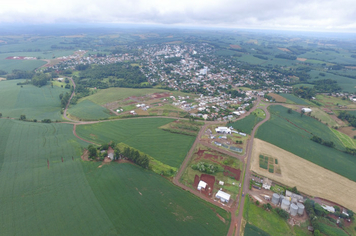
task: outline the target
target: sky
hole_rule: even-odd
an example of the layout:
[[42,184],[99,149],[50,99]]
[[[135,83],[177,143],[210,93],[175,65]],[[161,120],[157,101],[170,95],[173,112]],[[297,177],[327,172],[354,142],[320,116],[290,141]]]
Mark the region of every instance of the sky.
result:
[[125,23],[154,24],[170,26],[193,26],[260,29],[290,30],[344,32],[356,32],[356,4],[354,0],[245,0],[119,0],[5,0],[1,0],[0,15],[0,23],[52,24],[57,23]]

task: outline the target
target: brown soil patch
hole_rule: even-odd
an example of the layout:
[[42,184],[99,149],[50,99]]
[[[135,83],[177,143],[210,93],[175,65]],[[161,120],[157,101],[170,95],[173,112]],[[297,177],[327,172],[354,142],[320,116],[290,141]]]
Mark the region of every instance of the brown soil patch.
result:
[[207,196],[212,196],[212,192],[214,187],[215,181],[215,177],[207,174],[203,174],[200,176],[200,180],[201,180],[207,183],[207,185],[206,189],[201,191],[203,193]]
[[153,98],[157,98],[155,99],[160,98],[169,97],[170,95],[170,93],[154,93],[154,95],[153,93],[151,97]]
[[241,46],[237,45],[230,45],[231,48],[236,49],[241,49]]
[[355,128],[351,127],[342,127],[337,130],[347,135],[352,138],[355,136],[356,136],[356,130],[352,130]]
[[89,157],[88,159],[89,155],[89,153],[87,149],[85,149],[82,156],[81,157],[82,160],[85,161],[89,161]]
[[280,50],[286,52],[290,52],[290,50],[286,48],[277,48]]
[[268,94],[268,95],[275,99],[276,103],[277,102],[285,103],[287,100],[287,99],[277,94],[271,93]]
[[0,77],[0,81],[5,81],[6,79],[7,78]]
[[[350,180],[333,172],[319,166],[302,158],[271,144],[255,138],[253,148],[251,164],[251,170],[266,177],[289,186],[296,186],[300,191],[312,196],[319,196],[338,203],[354,211],[356,210],[356,203],[353,199],[356,194],[356,182]],[[278,159],[279,165],[283,170],[283,176],[275,175],[271,173],[260,170],[259,165],[259,154],[263,153],[274,157]]]
[[226,222],[224,218],[217,213],[216,214],[220,220],[224,223]]
[[224,176],[227,176],[234,177],[238,182],[240,178],[241,171],[240,169],[236,169],[228,166],[224,166]]
[[145,111],[141,109],[138,109],[134,111],[139,115],[149,115],[149,112],[147,110]]
[[298,61],[302,61],[303,62],[307,60],[307,58],[297,58]]

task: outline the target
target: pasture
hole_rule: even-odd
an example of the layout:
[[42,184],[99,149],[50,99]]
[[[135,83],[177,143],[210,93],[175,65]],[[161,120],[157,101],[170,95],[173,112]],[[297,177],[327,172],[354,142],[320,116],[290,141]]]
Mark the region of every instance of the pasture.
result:
[[355,140],[350,137],[347,135],[332,128],[330,128],[332,132],[336,135],[343,144],[346,147],[356,149],[356,144]]
[[322,138],[327,141],[333,141],[337,149],[346,150],[343,144],[327,126],[305,115],[302,118],[299,113],[293,111],[291,114],[287,113],[287,108],[280,106],[271,106],[270,110],[272,114],[270,120],[264,123],[257,131],[256,137],[286,150],[294,154],[334,172],[339,174],[356,182],[356,176],[353,168],[356,164],[356,159],[352,156],[341,151],[317,143],[310,140],[313,134]]
[[287,101],[286,102],[304,105],[309,105],[309,103],[305,100],[296,96],[293,94],[288,94],[283,93],[279,94],[279,95],[287,99]]
[[[268,212],[261,207],[256,206],[251,200],[249,195],[246,195],[245,199],[245,203],[244,207],[243,216],[247,223],[252,225],[258,228],[260,233],[262,231],[266,234],[260,234],[263,235],[283,236],[288,235],[296,235],[293,230],[288,224],[286,220],[283,219],[274,212],[272,211]],[[250,231],[249,227],[247,232]],[[257,235],[259,234],[254,234]]]
[[4,117],[9,117],[18,119],[22,115],[26,115],[26,119],[35,119],[40,120],[45,119],[58,120],[62,120],[62,115],[60,114],[61,106],[59,96],[60,93],[70,92],[69,90],[61,88],[54,86],[53,88],[49,85],[39,88],[32,85],[24,85],[21,89],[21,86],[15,85],[19,82],[24,82],[24,80],[11,80],[7,81],[0,81],[0,111]]
[[[259,139],[254,139],[251,162],[251,170],[256,173],[288,186],[295,186],[302,192],[311,196],[324,198],[342,205],[355,211],[356,207],[355,201],[352,200],[356,193],[356,182],[342,176],[324,168],[290,152],[286,151],[281,148],[266,142]],[[265,170],[259,167],[259,156],[261,153],[272,156],[278,159],[278,164],[282,170],[282,175],[276,175]],[[332,164],[337,165],[338,160],[343,157],[337,156]],[[329,161],[327,156],[325,162]],[[345,165],[345,170],[349,171]],[[328,192],[324,190],[328,188]]]
[[[229,227],[230,219],[230,214],[223,210],[201,200],[193,195],[174,186],[171,182],[152,172],[130,164],[111,163],[99,168],[100,162],[83,162],[80,157],[82,147],[86,147],[87,143],[75,138],[72,133],[72,125],[66,124],[51,124],[31,123],[5,119],[0,119],[0,167],[0,186],[2,190],[0,196],[3,205],[0,217],[1,235],[26,235],[30,232],[35,235],[168,235],[225,235]],[[225,224],[217,215],[221,216]]]
[[[251,132],[256,124],[263,120],[263,118],[259,117],[259,116],[252,113],[246,117],[244,117],[244,118],[228,124],[228,126],[232,126],[235,129],[248,134],[251,134]],[[264,112],[263,113],[264,115]]]
[[85,100],[75,105],[71,105],[69,109],[68,110],[68,114],[72,117],[82,120],[95,120],[108,118],[111,116],[115,116],[115,114],[110,112],[111,111],[89,100]]
[[163,131],[160,127],[174,121],[173,119],[157,118],[143,118],[139,119],[131,119],[112,121],[86,125],[77,125],[76,131],[79,136],[85,139],[98,143],[107,143],[110,141],[122,142],[142,152],[146,153],[162,163],[178,168],[181,164],[194,141],[195,137]]
[[322,123],[326,124],[331,127],[339,126],[339,124],[324,111],[322,109],[315,107],[312,108],[312,110],[311,115],[317,118],[318,119],[320,119]]

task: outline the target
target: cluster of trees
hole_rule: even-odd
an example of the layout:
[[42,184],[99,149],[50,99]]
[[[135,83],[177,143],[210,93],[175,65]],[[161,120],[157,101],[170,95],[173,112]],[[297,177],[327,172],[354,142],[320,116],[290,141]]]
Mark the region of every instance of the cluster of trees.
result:
[[228,89],[227,94],[230,94],[231,96],[231,98],[242,97],[240,98],[245,98],[246,96],[246,94],[245,93],[241,93],[237,90],[229,90]]
[[349,114],[347,111],[340,111],[339,115],[338,116],[339,119],[348,121],[349,122],[351,126],[356,127],[356,116],[354,115]]
[[331,93],[336,93],[341,91],[342,89],[341,87],[337,85],[337,81],[329,79],[321,79],[323,80],[319,80],[315,81],[315,85],[314,87],[318,92]]
[[347,147],[346,148],[345,152],[349,154],[354,155],[356,156],[356,149]]
[[252,56],[254,56],[255,57],[263,60],[267,60],[270,59],[266,56],[256,54]]
[[280,58],[290,60],[295,60],[298,58],[296,56],[288,54],[278,54],[274,56],[276,57],[274,58]]
[[288,212],[284,210],[279,208],[275,208],[275,212],[282,218],[287,220],[288,218],[289,220],[289,214]]
[[145,154],[141,155],[138,151],[134,149],[129,147],[125,147],[123,152],[121,154],[125,157],[132,161],[138,165],[144,168],[148,168],[149,166],[149,159],[147,155]]
[[9,74],[6,76],[7,80],[22,79],[32,79],[32,78],[34,74],[34,72],[20,70],[16,69],[17,70],[13,70],[11,74]]
[[71,95],[67,92],[68,93],[63,94],[62,92],[59,96],[60,101],[61,99],[61,107],[64,108],[65,108],[69,100]]
[[45,86],[50,79],[50,76],[46,74],[42,73],[36,73],[32,78],[32,84],[39,87]]
[[317,136],[313,135],[314,136],[310,139],[315,142],[331,148],[335,147],[335,146],[334,142],[330,141],[326,141],[321,138]]
[[206,173],[210,174],[213,174],[217,172],[218,170],[218,166],[216,165],[203,162],[200,162],[195,165],[192,165],[191,168],[195,170],[200,170],[198,171]]
[[236,140],[236,143],[239,144],[243,144],[243,141]]
[[301,97],[305,99],[309,99],[310,100],[311,98],[315,96],[316,92],[314,88],[310,88],[305,86],[300,86],[299,88],[295,88],[293,91],[293,92],[296,96]]

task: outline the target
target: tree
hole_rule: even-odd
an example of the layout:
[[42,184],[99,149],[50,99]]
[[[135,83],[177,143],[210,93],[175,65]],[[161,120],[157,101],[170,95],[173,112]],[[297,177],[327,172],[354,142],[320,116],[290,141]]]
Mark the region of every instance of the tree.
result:
[[301,117],[304,115],[305,111],[303,110],[301,110]]
[[0,113],[0,119],[2,117],[2,113]]
[[292,113],[292,109],[290,108],[287,110],[288,114],[291,114]]
[[20,120],[26,120],[26,115],[20,115]]
[[314,236],[321,236],[321,234],[319,230],[315,230],[314,232]]
[[97,149],[92,145],[89,145],[88,147],[89,157],[93,158],[96,157],[97,153]]

